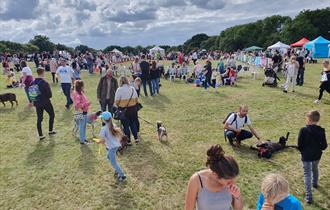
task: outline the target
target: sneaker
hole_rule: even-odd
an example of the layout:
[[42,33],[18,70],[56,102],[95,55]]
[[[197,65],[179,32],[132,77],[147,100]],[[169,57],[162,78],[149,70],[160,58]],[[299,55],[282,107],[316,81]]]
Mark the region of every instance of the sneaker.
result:
[[318,185],[317,184],[313,184],[313,188],[318,189]]
[[117,182],[122,182],[126,180],[126,176],[119,176],[117,180],[119,181]]
[[49,131],[48,134],[51,135],[55,135],[57,133],[54,131]]
[[90,143],[92,143],[90,141],[86,140],[83,142]]
[[312,204],[313,203],[312,199],[305,199],[306,204]]
[[132,146],[132,144],[133,143],[129,142],[128,141],[127,146]]
[[39,140],[43,140],[47,137],[44,136],[39,136]]
[[139,139],[136,139],[135,142],[137,145],[139,143]]
[[81,145],[88,145],[89,143],[85,141],[86,142],[80,142]]
[[313,102],[316,104],[319,104],[320,102],[321,101],[317,99]]
[[283,90],[284,94],[285,93],[289,92],[287,90]]

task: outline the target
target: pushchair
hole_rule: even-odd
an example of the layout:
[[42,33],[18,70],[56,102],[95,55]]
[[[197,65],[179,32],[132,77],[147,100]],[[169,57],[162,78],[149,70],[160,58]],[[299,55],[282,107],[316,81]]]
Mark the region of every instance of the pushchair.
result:
[[265,76],[264,82],[263,82],[262,86],[278,87],[276,86],[278,86],[278,82],[276,81],[280,81],[280,80],[277,75],[277,73],[273,70],[275,69],[270,68],[266,68],[264,72]]

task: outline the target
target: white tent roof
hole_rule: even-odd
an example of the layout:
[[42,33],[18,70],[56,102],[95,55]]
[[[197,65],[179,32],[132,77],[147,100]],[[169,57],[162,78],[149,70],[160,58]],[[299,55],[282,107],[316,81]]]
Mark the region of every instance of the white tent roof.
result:
[[268,47],[267,49],[289,49],[290,47],[290,46],[283,43],[279,41],[280,42],[275,43],[275,44]]
[[149,50],[150,55],[152,53],[158,52],[159,51],[163,56],[165,54],[165,50],[164,49],[157,46],[154,47]]
[[111,51],[111,52],[119,54],[122,54],[122,52],[120,51],[115,48],[115,49]]

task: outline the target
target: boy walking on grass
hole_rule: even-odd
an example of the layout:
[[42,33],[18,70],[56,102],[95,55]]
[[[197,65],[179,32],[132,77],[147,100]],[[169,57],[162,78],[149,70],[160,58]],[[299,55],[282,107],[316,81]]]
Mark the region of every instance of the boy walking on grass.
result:
[[301,153],[303,165],[304,175],[304,179],[306,194],[305,200],[307,204],[311,204],[313,202],[312,195],[312,186],[317,189],[318,185],[318,175],[319,177],[318,169],[318,165],[322,154],[322,150],[325,150],[327,148],[327,144],[325,132],[325,129],[317,125],[320,119],[320,113],[317,111],[310,111],[306,117],[306,126],[300,129],[298,140],[298,148]]

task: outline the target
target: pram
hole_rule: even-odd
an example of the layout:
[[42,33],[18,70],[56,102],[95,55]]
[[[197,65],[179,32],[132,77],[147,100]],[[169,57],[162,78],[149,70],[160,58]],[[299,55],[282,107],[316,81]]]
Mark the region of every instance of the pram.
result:
[[277,73],[273,70],[275,69],[270,68],[266,68],[264,72],[265,76],[264,82],[263,82],[262,86],[266,86],[265,85],[272,87],[277,87],[278,83],[277,81],[281,81],[280,80],[277,75]]

